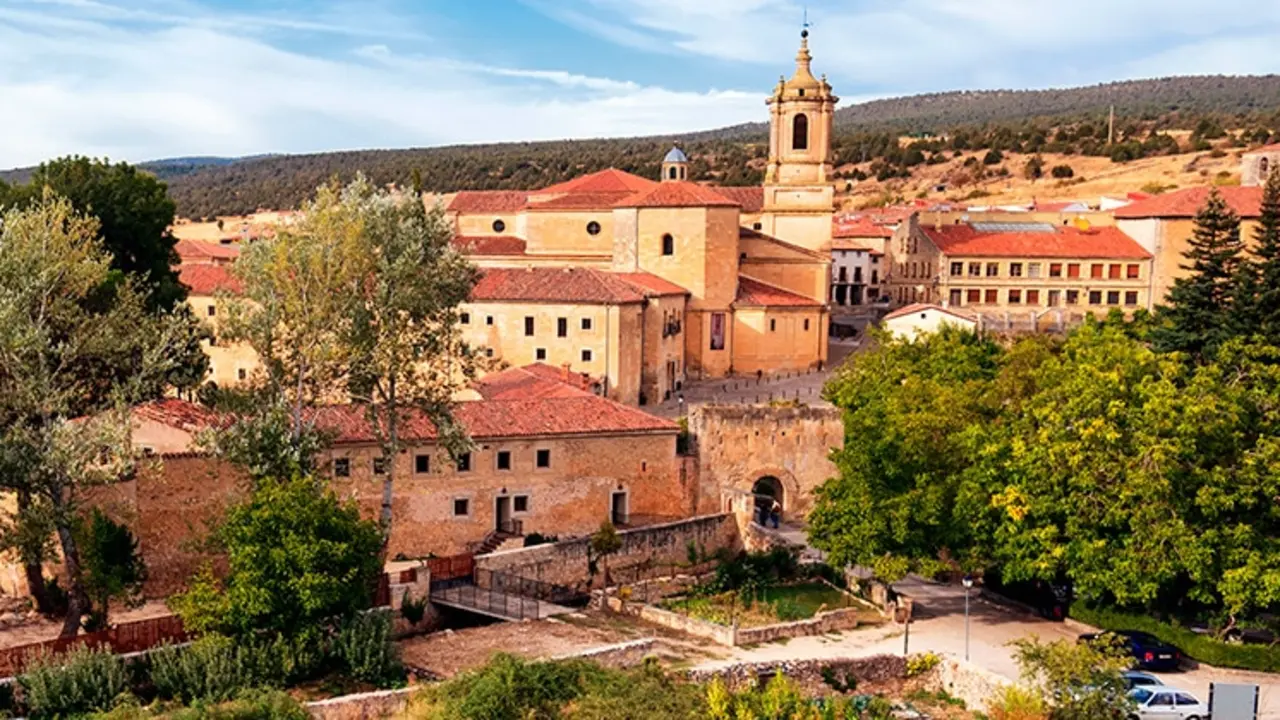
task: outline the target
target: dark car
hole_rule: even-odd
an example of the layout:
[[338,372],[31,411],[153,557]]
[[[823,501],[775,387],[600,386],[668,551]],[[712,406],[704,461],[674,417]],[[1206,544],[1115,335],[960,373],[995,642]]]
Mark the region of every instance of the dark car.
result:
[[1073,598],[1071,585],[1064,580],[1053,582],[1041,580],[1010,582],[1004,582],[999,572],[992,570],[987,572],[983,580],[986,587],[998,594],[1027,606],[1043,618],[1059,622],[1066,618]]
[[1184,655],[1179,649],[1160,640],[1151,634],[1140,631],[1128,630],[1102,632],[1079,635],[1079,642],[1094,642],[1102,636],[1109,635],[1117,637],[1126,649],[1135,659],[1135,666],[1147,670],[1164,671],[1177,670]]

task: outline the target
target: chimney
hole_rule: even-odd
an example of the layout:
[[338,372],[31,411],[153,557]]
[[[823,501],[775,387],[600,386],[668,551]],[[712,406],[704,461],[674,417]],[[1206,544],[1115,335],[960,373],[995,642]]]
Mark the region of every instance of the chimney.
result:
[[566,362],[561,365],[562,374],[561,378],[563,382],[568,383],[570,382],[571,373],[570,369],[571,367],[570,363]]

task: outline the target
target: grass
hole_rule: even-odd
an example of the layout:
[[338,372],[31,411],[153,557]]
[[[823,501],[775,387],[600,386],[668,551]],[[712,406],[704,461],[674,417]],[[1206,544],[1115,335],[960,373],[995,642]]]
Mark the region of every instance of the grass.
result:
[[811,618],[821,611],[857,606],[856,602],[840,591],[820,583],[801,583],[768,587],[744,603],[734,592],[717,595],[673,598],[663,602],[661,607],[706,621],[723,625],[731,625],[735,617],[740,627],[756,627]]

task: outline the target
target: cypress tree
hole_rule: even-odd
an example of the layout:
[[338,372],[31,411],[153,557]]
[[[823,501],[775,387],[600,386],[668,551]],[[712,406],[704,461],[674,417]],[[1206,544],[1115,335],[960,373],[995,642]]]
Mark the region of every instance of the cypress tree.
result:
[[1253,254],[1256,258],[1257,276],[1257,292],[1252,314],[1256,323],[1256,332],[1264,336],[1271,344],[1280,345],[1280,167],[1270,173],[1263,191],[1259,221],[1255,234]]
[[1231,308],[1241,257],[1240,220],[1215,188],[1195,217],[1195,229],[1184,256],[1188,262],[1180,268],[1190,273],[1176,281],[1167,298],[1168,304],[1160,309],[1163,323],[1152,331],[1152,340],[1157,349],[1164,351],[1181,351],[1196,356],[1204,356],[1233,334],[1236,329]]

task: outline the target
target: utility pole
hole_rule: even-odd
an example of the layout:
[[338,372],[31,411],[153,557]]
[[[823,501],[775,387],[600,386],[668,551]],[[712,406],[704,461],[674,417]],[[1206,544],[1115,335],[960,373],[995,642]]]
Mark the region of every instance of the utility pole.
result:
[[1115,120],[1114,103],[1110,106],[1108,126],[1108,146],[1114,145],[1114,126]]

